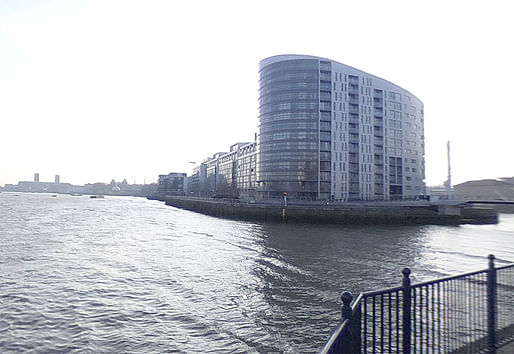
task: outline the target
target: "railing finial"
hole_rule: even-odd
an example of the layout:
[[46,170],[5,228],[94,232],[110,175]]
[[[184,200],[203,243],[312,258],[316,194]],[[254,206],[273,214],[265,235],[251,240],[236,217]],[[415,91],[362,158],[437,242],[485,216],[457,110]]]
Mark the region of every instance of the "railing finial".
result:
[[342,317],[343,319],[347,319],[351,316],[352,312],[351,306],[350,305],[353,299],[353,295],[348,291],[344,291],[341,295],[341,299],[343,303],[342,312]]
[[406,267],[402,269],[402,272],[404,279],[407,278],[409,278],[411,271],[409,268]]
[[489,254],[488,256],[489,262],[489,269],[494,269],[494,264],[495,256],[493,254]]

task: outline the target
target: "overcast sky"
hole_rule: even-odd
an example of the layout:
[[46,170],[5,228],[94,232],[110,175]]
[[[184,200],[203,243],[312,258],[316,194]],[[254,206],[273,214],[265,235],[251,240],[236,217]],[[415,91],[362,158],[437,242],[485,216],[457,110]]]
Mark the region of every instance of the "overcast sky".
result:
[[508,1],[236,1],[34,1],[0,0],[0,185],[31,179],[39,171],[42,181],[52,181],[55,174],[61,174],[61,181],[77,184],[126,178],[129,183],[155,180],[157,175],[172,172],[190,172],[193,164],[218,151],[225,151],[235,142],[252,141],[258,125],[258,63],[263,58],[279,54],[305,54],[329,58],[391,81],[408,90],[422,100],[425,106],[426,166],[427,185],[441,184],[446,178],[446,141],[451,140],[453,181],[457,183],[473,179],[514,176],[514,113],[513,102],[514,62],[513,45],[514,23]]

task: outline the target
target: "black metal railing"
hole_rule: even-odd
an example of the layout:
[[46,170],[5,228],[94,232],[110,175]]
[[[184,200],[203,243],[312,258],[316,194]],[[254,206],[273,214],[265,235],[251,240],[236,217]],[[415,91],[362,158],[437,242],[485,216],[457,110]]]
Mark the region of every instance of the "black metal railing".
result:
[[490,255],[488,269],[443,278],[411,285],[409,268],[403,269],[402,286],[376,291],[361,293],[352,303],[353,297],[349,292],[344,292],[341,297],[343,302],[342,321],[323,349],[322,353],[448,353],[495,353],[497,347],[514,340],[514,264],[495,268],[493,255]]

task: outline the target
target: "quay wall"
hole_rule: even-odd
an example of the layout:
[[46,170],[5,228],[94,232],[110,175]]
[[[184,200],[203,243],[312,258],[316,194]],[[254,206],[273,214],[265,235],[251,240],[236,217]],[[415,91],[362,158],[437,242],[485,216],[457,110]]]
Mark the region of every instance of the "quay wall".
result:
[[449,213],[437,206],[419,202],[408,202],[400,203],[396,202],[336,204],[291,204],[286,207],[277,203],[250,203],[234,200],[217,200],[213,199],[170,196],[154,198],[163,201],[168,205],[217,217],[261,221],[270,221],[343,224],[441,224],[481,223],[487,224],[498,222],[498,214],[492,209],[463,207]]

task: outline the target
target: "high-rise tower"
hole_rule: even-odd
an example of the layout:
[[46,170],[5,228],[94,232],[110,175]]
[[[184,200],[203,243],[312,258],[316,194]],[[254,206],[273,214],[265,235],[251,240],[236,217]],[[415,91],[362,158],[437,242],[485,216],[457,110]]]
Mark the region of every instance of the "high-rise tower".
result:
[[284,191],[292,198],[345,200],[385,200],[414,198],[424,193],[424,122],[423,103],[409,92],[390,82],[346,65],[324,58],[300,55],[280,55],[264,59],[260,64],[260,106],[257,163],[257,183],[260,196],[264,198],[281,196]]

